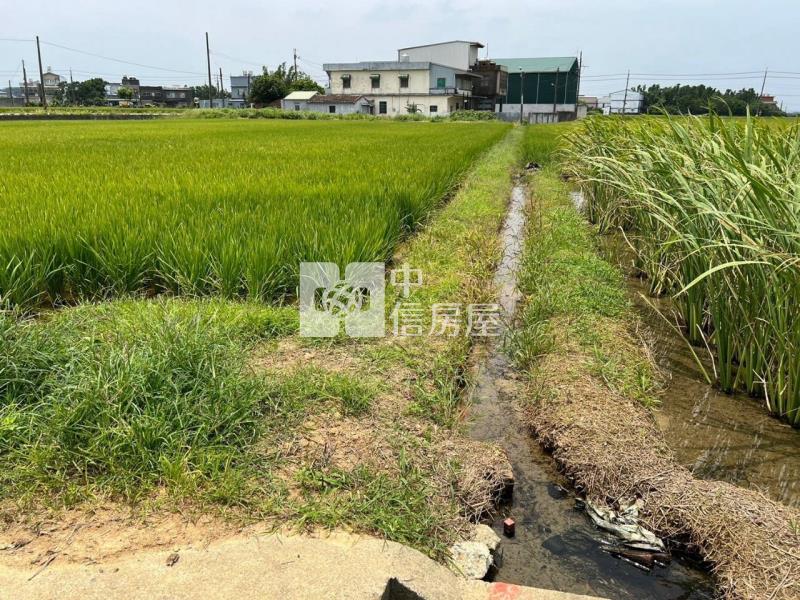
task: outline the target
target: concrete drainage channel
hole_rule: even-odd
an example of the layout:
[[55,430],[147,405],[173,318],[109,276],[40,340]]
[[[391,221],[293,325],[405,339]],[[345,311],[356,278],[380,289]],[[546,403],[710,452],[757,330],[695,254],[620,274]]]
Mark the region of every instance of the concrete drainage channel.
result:
[[[472,438],[497,443],[506,451],[514,473],[514,490],[510,502],[503,506],[492,526],[497,535],[502,534],[504,520],[510,517],[516,521],[515,537],[503,539],[488,578],[510,583],[573,593],[627,599],[648,598],[666,600],[677,599],[695,600],[715,598],[713,582],[708,574],[678,560],[649,568],[625,558],[624,554],[609,552],[609,548],[619,548],[620,542],[616,537],[595,527],[586,514],[584,504],[569,491],[569,484],[558,472],[551,457],[544,453],[525,426],[515,394],[519,393],[514,369],[498,343],[489,348],[479,365],[470,405],[469,432]],[[516,277],[524,247],[527,191],[521,182],[513,190],[507,219],[501,234],[504,254],[496,275],[496,283],[508,323],[514,318],[519,297],[516,285]]]

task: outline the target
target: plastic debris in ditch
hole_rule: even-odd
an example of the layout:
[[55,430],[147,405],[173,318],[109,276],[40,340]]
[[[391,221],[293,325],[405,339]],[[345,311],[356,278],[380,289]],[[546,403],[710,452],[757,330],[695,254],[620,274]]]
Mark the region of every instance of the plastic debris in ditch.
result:
[[670,562],[670,556],[662,540],[652,532],[639,524],[640,500],[636,500],[628,504],[620,505],[619,511],[607,506],[597,504],[587,499],[585,504],[587,512],[596,526],[613,534],[622,541],[620,546],[604,546],[603,550],[616,557],[621,558],[648,569],[660,563],[664,564]]

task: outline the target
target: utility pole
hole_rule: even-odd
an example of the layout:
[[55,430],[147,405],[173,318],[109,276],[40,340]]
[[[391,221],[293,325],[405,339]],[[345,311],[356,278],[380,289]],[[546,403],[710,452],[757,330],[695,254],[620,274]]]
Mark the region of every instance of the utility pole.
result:
[[14,105],[13,92],[12,87],[12,83],[10,79],[8,82],[8,89],[10,101],[12,108]]
[[41,54],[39,37],[37,34],[36,39],[38,62],[38,66],[40,77],[40,98],[42,106],[46,109],[47,105],[45,93],[43,73]]
[[73,77],[72,70],[70,67],[69,71],[70,75],[70,82],[72,85],[73,81]]
[[628,70],[626,80],[626,85],[625,89],[624,96],[622,111],[623,117],[626,113],[627,101],[629,85],[630,75],[630,70]]
[[768,72],[768,66],[765,70],[760,93],[759,98],[759,107],[758,116],[761,116],[762,112],[762,104],[761,99],[764,95]]
[[576,121],[578,117],[578,103],[580,95],[580,88],[582,73],[582,50],[579,54],[579,60],[578,77],[576,91],[575,115]]
[[219,69],[219,73],[220,93],[220,97],[222,97],[222,92],[224,91],[223,74],[221,66]]
[[213,109],[213,89],[211,73],[210,50],[208,32],[205,32],[205,36],[207,55],[208,82],[209,107]]
[[293,80],[297,80],[297,55],[296,48],[293,48],[293,61],[294,69]]
[[553,111],[554,119],[557,114],[557,98],[558,100],[557,91],[558,86],[560,71],[560,67],[557,67],[554,88]]
[[524,123],[523,122],[524,100],[524,73],[522,67],[519,68],[520,74],[520,124]]
[[23,85],[24,90],[25,106],[29,106],[29,99],[28,84],[25,64],[23,59],[22,61],[23,79],[24,80]]

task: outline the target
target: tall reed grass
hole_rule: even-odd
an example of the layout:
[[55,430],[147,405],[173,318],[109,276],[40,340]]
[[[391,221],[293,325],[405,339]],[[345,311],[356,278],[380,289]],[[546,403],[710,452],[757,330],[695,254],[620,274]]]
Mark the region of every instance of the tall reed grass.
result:
[[442,200],[477,156],[508,130],[501,124],[169,120],[113,123],[91,122],[0,123],[0,296],[7,304],[26,307],[139,292],[273,299],[293,291],[300,261],[352,262],[388,259],[398,241]]
[[577,177],[586,196],[589,218],[605,231],[622,229],[635,251],[641,270],[648,274],[652,292],[673,294],[685,324],[685,331],[691,342],[713,348],[717,381],[725,391],[740,389],[764,397],[769,411],[800,427],[800,325],[798,304],[800,289],[800,125],[783,126],[754,118],[735,120],[712,115],[708,118],[686,117],[627,121],[613,118],[591,119],[569,136],[566,152],[568,169]]

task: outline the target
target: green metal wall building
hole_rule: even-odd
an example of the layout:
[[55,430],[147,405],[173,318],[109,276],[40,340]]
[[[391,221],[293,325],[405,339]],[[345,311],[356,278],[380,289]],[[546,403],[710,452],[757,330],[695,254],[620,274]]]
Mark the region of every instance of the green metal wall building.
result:
[[551,108],[555,101],[561,111],[563,105],[576,105],[580,79],[579,60],[575,57],[552,57],[548,58],[497,58],[492,61],[507,68],[508,74],[508,87],[504,104],[519,105],[521,81],[524,87],[523,101],[525,105],[549,105]]

